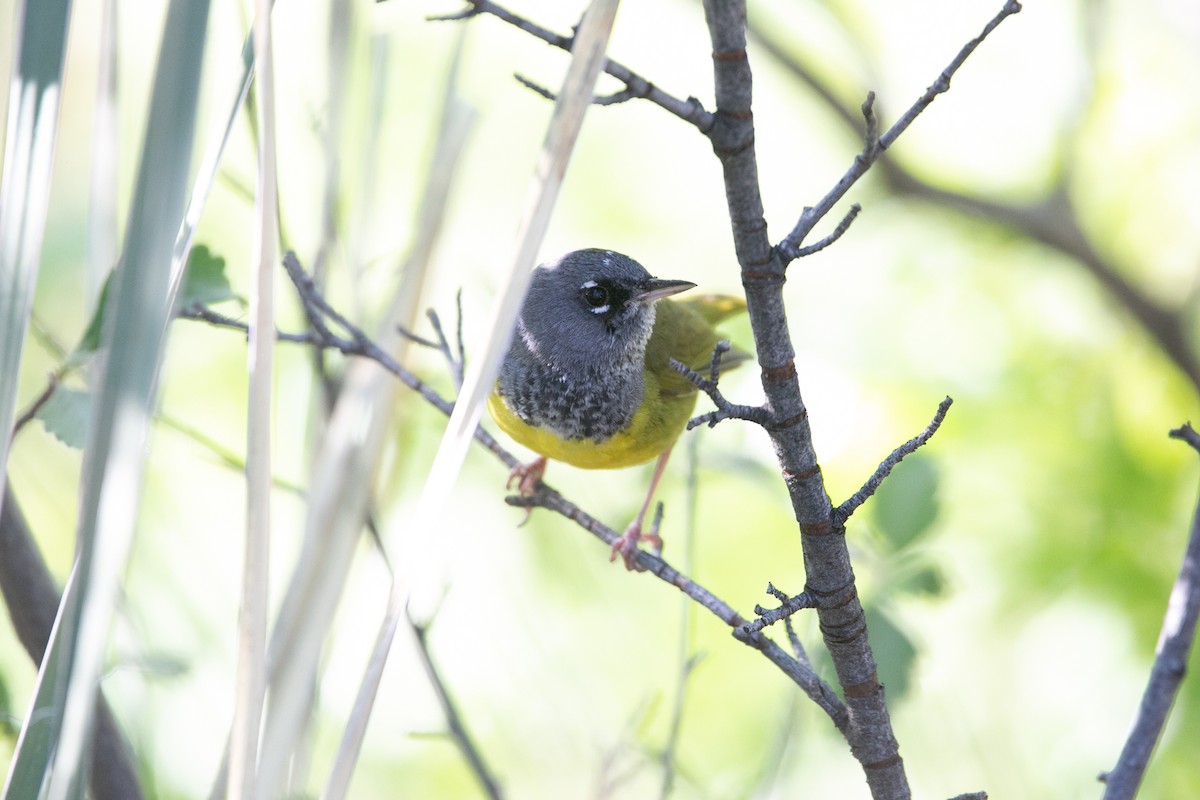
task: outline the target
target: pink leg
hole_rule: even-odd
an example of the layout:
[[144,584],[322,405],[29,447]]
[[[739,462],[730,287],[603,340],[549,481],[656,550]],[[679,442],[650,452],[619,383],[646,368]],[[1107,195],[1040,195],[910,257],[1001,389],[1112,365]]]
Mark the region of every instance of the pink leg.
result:
[[523,496],[528,496],[535,493],[536,485],[542,480],[548,460],[544,457],[540,456],[528,464],[519,464],[511,470],[505,489],[511,489],[515,480],[518,484],[518,491]]
[[[517,482],[519,495],[527,497],[535,494],[538,483],[542,480],[547,464],[546,457],[539,457],[528,464],[518,464],[510,473],[506,488],[510,490],[515,480]],[[526,514],[519,526],[526,524],[531,516],[533,508],[531,506],[526,508]]]
[[655,530],[645,534],[642,529],[646,514],[652,502],[656,489],[664,473],[672,448],[668,447],[658,457],[646,497],[634,521],[627,527],[622,536],[613,543],[610,555],[610,561],[614,561],[620,553],[628,570],[633,570],[635,566],[634,559],[638,542],[643,539],[649,542],[657,553],[662,549],[662,541]]

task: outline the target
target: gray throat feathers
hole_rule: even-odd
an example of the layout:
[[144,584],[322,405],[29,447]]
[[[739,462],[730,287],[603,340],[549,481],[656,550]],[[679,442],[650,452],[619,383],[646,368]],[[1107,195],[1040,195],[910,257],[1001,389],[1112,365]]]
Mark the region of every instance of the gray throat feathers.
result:
[[565,370],[532,352],[519,332],[514,338],[500,380],[500,393],[519,417],[532,426],[549,428],[564,438],[571,440],[590,439],[601,443],[627,427],[642,401],[645,341],[614,354],[614,359],[602,364],[595,361],[571,363]]

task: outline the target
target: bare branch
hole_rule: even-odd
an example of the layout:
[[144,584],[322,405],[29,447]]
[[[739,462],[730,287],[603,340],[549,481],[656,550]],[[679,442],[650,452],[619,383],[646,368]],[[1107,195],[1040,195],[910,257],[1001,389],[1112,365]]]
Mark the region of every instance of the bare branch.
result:
[[547,88],[518,73],[514,73],[513,77],[519,83],[545,99],[555,102],[557,98],[556,94]]
[[[309,345],[322,350],[337,350],[345,355],[365,357],[377,363],[447,416],[453,411],[453,403],[447,400],[414,374],[400,365],[391,355],[381,349],[363,332],[330,307],[313,282],[300,265],[294,253],[285,254],[284,265],[313,327],[313,331],[303,334],[278,333],[277,340]],[[473,437],[511,469],[519,464],[518,459],[506,450],[483,427],[477,427]],[[189,319],[199,319],[215,326],[245,331],[245,323],[225,318],[206,309],[202,313],[181,315]],[[335,335],[323,319],[326,315],[347,333],[348,337]]]
[[[249,327],[246,322],[221,314],[202,304],[195,304],[187,308],[179,309],[176,314],[177,318],[206,322],[216,327],[228,328],[248,334]],[[301,333],[286,333],[276,331],[276,337],[277,341],[302,344],[319,345],[321,340],[318,336],[311,332]]]
[[61,373],[55,372],[49,375],[44,389],[16,419],[11,430],[10,439],[15,438],[22,428],[34,419],[39,411],[52,397],[61,380]]
[[881,149],[887,149],[936,98],[940,94],[949,90],[952,77],[975,50],[1006,18],[1020,12],[1022,8],[1021,3],[1016,0],[1008,0],[1000,12],[987,24],[979,35],[967,43],[934,83],[929,86],[926,91],[892,126],[879,140]]
[[[632,557],[638,571],[646,571],[680,590],[731,627],[736,638],[761,652],[828,714],[837,728],[844,733],[849,721],[845,706],[830,686],[813,671],[810,665],[794,658],[763,634],[741,631],[746,622],[732,607],[655,555],[639,550]],[[297,291],[313,329],[309,334],[279,339],[337,351],[346,355],[364,357],[377,363],[447,416],[453,411],[453,404],[395,361],[363,332],[330,306],[300,265],[294,253],[288,252],[284,259],[284,266]],[[506,497],[507,504],[523,508],[544,507],[563,515],[594,535],[611,548],[619,535],[566,499],[554,489],[538,481],[534,495]],[[481,427],[477,427],[473,437],[511,469],[521,463]],[[242,323],[206,313],[188,317],[205,321],[216,326],[245,331]],[[345,331],[345,337],[333,333],[326,318]]]
[[[766,609],[759,605],[755,605],[755,613],[760,618],[752,623],[747,624],[744,629],[748,632],[757,632],[781,620],[789,620],[797,611],[817,608],[817,598],[807,592],[803,592],[793,597],[789,597],[784,593],[775,588],[772,584],[768,584],[767,591],[781,601],[781,605],[774,609]],[[795,638],[794,631],[789,628],[789,637],[793,639],[793,650],[797,649],[799,642]]]
[[878,467],[871,477],[857,492],[834,511],[834,517],[837,524],[843,525],[856,509],[875,493],[896,465],[926,443],[937,431],[944,419],[953,401],[951,397],[946,397],[939,405],[933,419],[922,432],[892,452]]
[[701,391],[708,395],[716,407],[716,411],[700,415],[690,420],[687,425],[688,431],[706,423],[710,428],[726,419],[741,419],[765,426],[769,424],[769,415],[765,408],[758,406],[735,405],[729,402],[718,389],[722,356],[731,349],[731,343],[727,340],[721,340],[714,347],[710,366],[709,377],[705,378],[686,365],[673,358],[669,359],[669,365],[692,383]]
[[[760,632],[747,630],[748,624],[734,609],[705,588],[674,568],[660,556],[643,550],[635,550],[632,556],[636,571],[649,573],[678,589],[733,629],[734,637],[761,652],[808,695],[810,699],[827,713],[837,728],[844,733],[848,722],[846,709],[832,689],[808,665],[797,660]],[[618,534],[565,499],[555,490],[541,483],[534,495],[506,497],[507,504],[523,508],[540,507],[550,509],[568,518],[598,538],[609,548],[620,538]]]
[[[628,87],[609,95],[598,95],[593,97],[592,105],[605,106],[616,105],[639,97],[632,89]],[[546,99],[553,101],[557,100],[556,93],[516,72],[513,77],[522,85]]]
[[[609,58],[602,67],[602,71],[624,84],[625,89],[609,98],[600,98],[599,104],[606,105],[634,98],[646,100],[660,107],[705,133],[712,127],[713,117],[694,96],[682,100],[661,90],[655,85],[619,62]],[[569,52],[573,41],[572,37],[560,35],[488,0],[467,0],[469,7],[460,12],[450,15],[429,17],[430,20],[444,21],[466,20],[482,14],[489,14],[556,48]],[[517,75],[518,81],[544,96],[551,97],[549,92],[532,82]]]
[[503,794],[497,781],[465,727],[456,705],[449,694],[440,672],[434,662],[427,641],[427,627],[418,623],[409,616],[408,623],[417,643],[420,658],[436,694],[449,728],[450,737],[458,748],[487,797],[493,800],[500,800]]
[[832,189],[814,206],[806,209],[793,229],[775,248],[786,264],[799,256],[801,245],[817,224],[869,169],[882,154],[940,94],[948,90],[953,76],[971,54],[1002,21],[1021,10],[1021,4],[1015,0],[1007,0],[1003,8],[984,28],[981,34],[966,44],[926,91],[892,126],[885,134],[876,139],[873,109],[874,94],[869,94],[862,110],[866,121],[865,146],[849,169]]
[[413,343],[425,348],[436,351],[443,357],[454,381],[456,388],[461,388],[465,364],[461,335],[461,290],[458,294],[459,311],[457,356],[442,327],[440,318],[434,309],[428,309],[426,315],[435,333],[436,339],[428,339],[400,326],[396,326],[396,331],[403,337]]
[[832,233],[815,243],[799,248],[796,258],[806,257],[822,250],[834,243],[846,232],[862,210],[862,206],[858,203],[854,203]]
[[[1173,586],[1158,641],[1154,663],[1132,728],[1114,768],[1099,778],[1106,783],[1104,800],[1124,800],[1135,797],[1154,749],[1163,731],[1172,706],[1186,672],[1200,614],[1200,504],[1198,504],[1178,576]],[[1188,422],[1169,433],[1170,437],[1185,441],[1200,453],[1200,436]]]
[[[1196,387],[1200,388],[1200,361],[1191,344],[1190,323],[1185,315],[1161,301],[1147,295],[1126,278],[1119,267],[1093,247],[1074,212],[1067,189],[1061,177],[1058,185],[1043,201],[1021,205],[966,194],[932,185],[893,159],[885,159],[876,163],[876,171],[894,192],[1012,227],[1075,260],[1122,305],[1159,345]],[[842,100],[831,86],[777,42],[768,30],[751,25],[750,29],[760,45],[829,106],[839,120],[858,134],[859,118],[852,105]]]

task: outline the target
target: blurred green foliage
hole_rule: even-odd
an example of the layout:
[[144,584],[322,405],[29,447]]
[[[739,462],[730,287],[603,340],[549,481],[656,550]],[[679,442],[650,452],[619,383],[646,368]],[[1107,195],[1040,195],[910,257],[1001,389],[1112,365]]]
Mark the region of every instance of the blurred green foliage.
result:
[[[851,519],[848,534],[876,652],[916,795],[939,798],[985,788],[994,797],[1097,797],[1096,774],[1112,765],[1136,707],[1197,495],[1197,456],[1165,433],[1196,412],[1197,391],[1114,297],[1072,259],[1006,224],[912,197],[896,197],[873,175],[852,193],[865,212],[837,245],[792,266],[786,300],[819,459],[835,504],[849,496],[892,448],[918,432],[946,393],[956,400],[942,429]],[[867,797],[861,772],[828,722],[758,655],[733,641],[726,628],[653,581],[611,567],[603,547],[566,521],[539,511],[529,521],[502,502],[505,469],[474,452],[439,532],[408,529],[444,418],[402,392],[376,492],[379,531],[393,556],[414,537],[457,533],[449,560],[453,579],[429,638],[468,727],[511,797],[657,797],[683,663],[702,655],[683,687],[673,797]],[[1030,4],[973,55],[953,85],[888,153],[931,184],[1009,202],[1035,201],[1062,179],[1094,247],[1149,296],[1186,317],[1193,352],[1200,239],[1200,110],[1189,78],[1200,70],[1200,26],[1181,3]],[[461,27],[422,19],[456,5],[352,2],[346,69],[331,69],[327,7],[281,3],[277,10],[282,226],[306,266],[323,256],[329,297],[368,331],[395,285],[415,228],[446,77]],[[104,684],[161,797],[203,797],[211,784],[230,719],[244,497],[240,475],[199,439],[161,426],[154,436],[140,529]],[[715,292],[739,290],[718,168],[707,142],[681,122],[642,102],[591,111],[544,252],[603,244],[633,254],[657,274],[688,278]],[[553,87],[566,63],[561,55],[488,17],[468,23],[458,97],[478,114],[421,301],[451,320],[455,291],[463,288],[467,344],[480,341],[498,262],[506,259],[549,105],[508,78],[515,71]],[[728,422],[702,434],[695,518],[686,511],[683,449],[664,481],[666,556],[747,615],[769,581],[794,593],[804,586],[798,536],[769,444],[760,431]],[[752,15],[817,64],[851,105],[875,88],[886,123],[927,85],[1000,4],[973,0],[913,8],[874,0],[796,4],[752,4]],[[35,398],[63,357],[43,342],[93,342],[100,318],[82,292],[94,61],[87,8],[79,4],[51,216],[34,316],[45,337],[26,346],[20,402]],[[768,223],[776,239],[839,178],[861,145],[816,97],[752,41],[758,145]],[[400,642],[388,667],[352,796],[471,797],[476,791],[411,648]],[[173,323],[163,378],[162,412],[236,453],[245,441],[245,336],[190,322]],[[85,401],[74,387],[15,439],[10,476],[56,575],[68,570],[80,454],[62,446]],[[388,590],[378,553],[363,543],[318,688],[308,793],[320,791]],[[711,103],[709,48],[698,4],[669,0],[623,7],[611,53],[668,91]],[[186,293],[213,303],[246,294],[254,147],[248,124],[238,132],[203,220]],[[303,486],[322,395],[309,352],[280,345],[276,470]],[[1200,686],[1189,680],[1151,766],[1143,798],[1187,797],[1199,788]],[[160,4],[121,18],[121,153],[137,146]],[[633,515],[648,472],[589,473],[553,464],[547,480],[618,529]],[[214,98],[238,75],[245,18],[236,4],[215,3],[206,73]],[[278,493],[272,574],[276,598],[297,551],[303,499]],[[0,630],[0,683],[23,709],[35,673],[8,628]],[[513,7],[564,33],[578,18],[579,7],[531,1]],[[411,349],[405,360],[444,393],[452,386],[437,354]],[[735,403],[761,399],[755,370],[738,370],[722,386]],[[823,663],[816,621],[803,613],[794,621],[811,658]],[[280,329],[299,330],[304,322],[281,278]],[[325,241],[325,185],[331,174],[336,241]],[[123,157],[117,207],[133,181]],[[733,325],[737,345],[752,348],[748,331]],[[222,112],[206,104],[201,130]]]

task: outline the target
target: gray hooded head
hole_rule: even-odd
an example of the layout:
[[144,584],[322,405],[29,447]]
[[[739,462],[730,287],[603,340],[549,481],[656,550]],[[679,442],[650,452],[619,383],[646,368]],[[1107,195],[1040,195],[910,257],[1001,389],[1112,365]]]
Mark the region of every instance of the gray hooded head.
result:
[[572,252],[536,268],[500,378],[500,392],[527,423],[550,426],[568,438],[606,438],[627,425],[642,398],[645,348],[654,326],[656,300],[694,286],[686,281],[654,280],[643,266],[628,257],[608,250],[589,249]]

